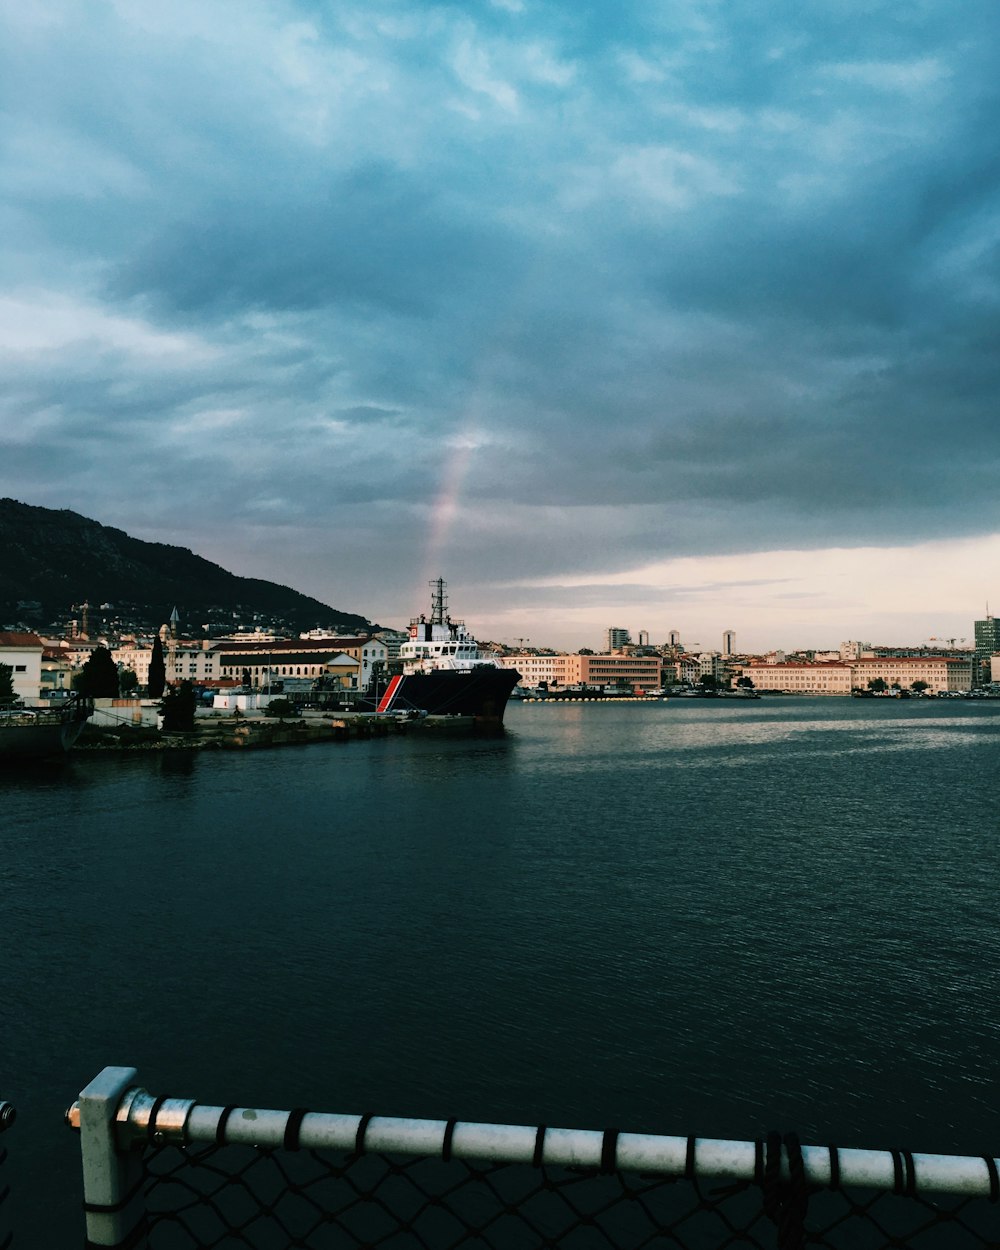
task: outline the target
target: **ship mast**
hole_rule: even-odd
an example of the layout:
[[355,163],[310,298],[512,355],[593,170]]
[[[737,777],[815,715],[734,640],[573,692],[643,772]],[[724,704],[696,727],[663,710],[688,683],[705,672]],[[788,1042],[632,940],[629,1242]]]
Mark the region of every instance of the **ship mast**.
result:
[[442,577],[429,581],[432,593],[431,625],[442,625],[446,624],[446,616],[447,598],[445,593],[446,583]]

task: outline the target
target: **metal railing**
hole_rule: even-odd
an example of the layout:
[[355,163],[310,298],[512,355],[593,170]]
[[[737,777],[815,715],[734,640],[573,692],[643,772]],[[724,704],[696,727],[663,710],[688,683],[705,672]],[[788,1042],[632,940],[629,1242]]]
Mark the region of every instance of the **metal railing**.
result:
[[430,1247],[639,1246],[716,1247],[735,1244],[765,1247],[990,1246],[1000,1246],[1000,1176],[996,1158],[800,1145],[794,1134],[742,1141],[558,1128],[202,1105],[190,1099],[154,1097],[137,1086],[135,1068],[105,1068],[66,1113],[69,1124],[80,1131],[88,1246],[103,1247],[342,1246]]
[[[0,1250],[6,1250],[12,1243],[12,1235],[3,1217],[3,1208],[10,1194],[10,1190],[0,1173]],[[10,1102],[0,1099],[0,1134],[6,1132],[13,1124],[16,1118],[15,1108]],[[0,1169],[7,1160],[7,1150],[0,1145]]]

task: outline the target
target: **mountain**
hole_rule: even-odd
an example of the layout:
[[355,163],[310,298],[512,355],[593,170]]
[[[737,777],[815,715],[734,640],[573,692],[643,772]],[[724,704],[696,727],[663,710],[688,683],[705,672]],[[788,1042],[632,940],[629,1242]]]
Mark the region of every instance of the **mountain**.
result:
[[97,615],[135,626],[159,628],[176,604],[184,632],[198,632],[205,623],[218,630],[252,626],[255,617],[266,623],[281,623],[297,631],[320,627],[351,633],[378,629],[363,616],[340,611],[285,586],[260,579],[238,576],[184,548],[141,540],[68,510],[53,510],[2,497],[0,513],[0,627],[25,624],[43,628],[67,617],[80,616],[73,606],[89,602],[92,622]]

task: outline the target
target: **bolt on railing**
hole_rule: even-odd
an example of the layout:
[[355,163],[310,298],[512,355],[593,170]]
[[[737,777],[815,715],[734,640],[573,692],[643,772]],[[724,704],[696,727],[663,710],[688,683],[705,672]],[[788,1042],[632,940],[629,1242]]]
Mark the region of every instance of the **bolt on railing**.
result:
[[[8,1101],[0,1099],[0,1133],[7,1131],[13,1124],[16,1118],[16,1112],[14,1106]],[[0,1250],[6,1250],[12,1243],[13,1238],[11,1231],[5,1231],[4,1225],[0,1222]],[[10,1193],[9,1185],[0,1182],[0,1207],[2,1207],[8,1198]],[[4,1147],[0,1147],[0,1167],[4,1164],[7,1158],[7,1152]]]
[[[137,1086],[135,1068],[107,1068],[85,1088],[67,1113],[67,1123],[80,1130],[88,1245],[105,1247],[141,1244],[143,1176],[140,1161],[142,1147],[247,1146],[260,1150],[332,1152],[353,1157],[368,1154],[466,1162],[480,1176],[493,1165],[522,1164],[602,1175],[634,1173],[645,1179],[699,1181],[710,1178],[750,1186],[765,1185],[796,1188],[803,1197],[820,1189],[869,1189],[911,1198],[939,1195],[1000,1200],[998,1158],[802,1145],[791,1135],[757,1142],[545,1127],[202,1105],[191,1099],[155,1097]],[[799,1244],[779,1239],[779,1245]]]

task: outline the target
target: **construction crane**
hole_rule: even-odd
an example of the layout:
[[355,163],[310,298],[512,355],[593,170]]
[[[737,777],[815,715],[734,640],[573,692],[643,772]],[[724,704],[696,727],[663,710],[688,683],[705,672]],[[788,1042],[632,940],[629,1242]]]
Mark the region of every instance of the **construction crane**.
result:
[[89,640],[89,600],[82,603],[72,605],[72,610],[81,612],[82,618],[79,635],[81,639]]

